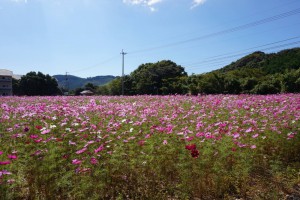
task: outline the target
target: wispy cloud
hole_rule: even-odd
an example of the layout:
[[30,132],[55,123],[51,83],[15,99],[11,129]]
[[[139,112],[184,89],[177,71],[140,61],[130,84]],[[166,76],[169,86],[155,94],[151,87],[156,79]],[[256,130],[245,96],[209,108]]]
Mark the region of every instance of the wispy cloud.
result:
[[27,0],[9,0],[16,3],[27,3],[29,1]]
[[207,1],[205,0],[193,0],[193,6],[192,4],[191,9],[195,8],[196,7],[205,3]]
[[148,7],[150,10],[151,11],[153,12],[157,10],[155,7],[155,5],[162,2],[164,0],[123,0],[123,4],[124,3],[135,5],[140,5]]

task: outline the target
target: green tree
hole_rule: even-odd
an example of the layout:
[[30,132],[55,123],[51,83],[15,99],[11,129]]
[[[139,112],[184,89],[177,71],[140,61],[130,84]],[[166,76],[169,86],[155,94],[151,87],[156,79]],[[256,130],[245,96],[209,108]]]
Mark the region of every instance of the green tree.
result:
[[92,83],[88,83],[86,84],[85,84],[84,88],[85,90],[89,90],[95,93],[98,87],[98,86]]
[[262,81],[258,84],[256,85],[252,91],[252,93],[257,94],[264,94],[262,95],[269,94],[275,94],[280,93],[281,89],[280,78],[279,74],[275,75],[270,75],[266,77],[264,81]]
[[229,94],[240,94],[241,90],[241,84],[238,78],[233,76],[227,75],[226,77],[225,75],[224,84],[224,93]]
[[108,84],[109,90],[109,94],[112,95],[121,95],[122,93],[122,87],[121,83],[122,85],[121,77],[117,77],[117,78],[113,80]]
[[162,81],[161,94],[165,95],[176,94],[186,94],[188,93],[187,78],[188,77],[174,77],[176,78],[163,79]]
[[199,93],[210,94],[217,94],[224,93],[224,83],[225,85],[224,77],[222,74],[215,72],[211,73],[205,74],[199,83]]
[[251,92],[255,87],[258,83],[258,80],[256,78],[252,77],[248,77],[246,78],[241,80],[241,87],[242,93],[251,93]]
[[284,93],[291,93],[300,92],[300,68],[297,70],[292,70],[288,72],[287,72],[282,76],[281,85],[282,90],[280,90]]
[[18,80],[14,78],[12,80],[13,94],[14,95],[21,95],[22,94],[20,84],[20,80]]
[[20,95],[24,95],[33,96],[38,95],[43,96],[52,95],[56,95],[61,94],[61,92],[58,87],[58,85],[56,79],[47,74],[48,75],[44,75],[44,74],[40,72],[36,73],[37,72],[30,72],[23,76],[22,76],[19,82],[20,90]]
[[132,89],[135,94],[162,94],[163,90],[162,91],[163,83],[164,81],[165,86],[170,84],[165,82],[171,81],[170,82],[174,81],[174,78],[185,77],[187,77],[187,73],[185,72],[184,68],[169,60],[165,60],[155,63],[148,63],[140,65],[136,70],[131,73],[132,85]]
[[98,86],[96,93],[99,95],[110,95],[109,90],[109,85],[107,84],[105,85]]

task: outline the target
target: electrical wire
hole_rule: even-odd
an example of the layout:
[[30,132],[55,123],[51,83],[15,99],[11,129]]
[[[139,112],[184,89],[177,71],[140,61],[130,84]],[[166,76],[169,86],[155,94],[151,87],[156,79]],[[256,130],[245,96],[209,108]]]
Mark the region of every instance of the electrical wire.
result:
[[[196,62],[192,64],[190,64],[190,66],[197,65],[203,63],[207,63],[211,64],[211,62],[218,61],[222,61],[222,60],[231,58],[238,57],[245,55],[247,55],[252,53],[254,52],[247,52],[241,53],[234,55],[223,57],[215,59],[200,61],[201,62]],[[288,43],[280,45],[270,47],[263,49],[259,50],[261,51],[265,51],[281,48],[294,45],[299,44],[300,44],[300,41],[296,41],[294,42]],[[201,68],[199,67],[185,67],[190,69],[197,68]]]
[[72,71],[68,72],[70,73],[74,73],[87,70],[98,67],[100,65],[108,63],[118,57],[119,57],[119,55],[115,55],[117,56],[114,56],[108,59],[98,63],[90,67],[88,67]]
[[205,39],[222,35],[247,29],[264,24],[279,20],[285,18],[295,15],[300,14],[300,8],[298,8],[293,10],[266,18],[256,21],[246,24],[231,28],[220,31],[213,33],[189,39],[163,45],[155,47],[138,50],[130,52],[127,53],[130,54],[134,54],[141,53],[149,51],[157,50],[166,48],[176,46],[187,43]]
[[[246,54],[248,53],[248,50],[257,49],[259,48],[268,46],[284,42],[297,39],[300,38],[300,36],[297,36],[293,37],[278,41],[265,44],[253,47],[248,48],[241,50],[227,53],[218,55],[205,58],[204,61],[190,62],[182,62],[181,65],[188,65],[196,63],[201,63],[205,61],[211,61],[218,60],[218,57],[221,57],[221,59],[225,57],[233,54],[236,55],[241,55],[238,53]],[[246,50],[246,53],[245,52]]]

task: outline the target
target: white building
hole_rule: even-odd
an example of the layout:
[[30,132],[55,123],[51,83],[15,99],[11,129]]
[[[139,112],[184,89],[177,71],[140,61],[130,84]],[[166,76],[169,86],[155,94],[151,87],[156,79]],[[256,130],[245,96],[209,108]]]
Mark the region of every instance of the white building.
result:
[[0,96],[9,96],[13,95],[12,86],[12,84],[13,72],[8,70],[2,69],[0,69]]

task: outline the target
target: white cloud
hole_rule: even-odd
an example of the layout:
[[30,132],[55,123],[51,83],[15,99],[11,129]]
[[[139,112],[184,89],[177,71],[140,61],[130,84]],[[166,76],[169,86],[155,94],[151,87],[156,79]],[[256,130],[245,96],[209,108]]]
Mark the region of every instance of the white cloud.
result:
[[123,0],[123,4],[124,3],[135,5],[140,5],[148,7],[152,12],[157,11],[157,10],[154,6],[157,4],[162,2],[164,0]]
[[191,9],[195,8],[196,7],[205,3],[207,1],[205,0],[193,0],[193,6],[192,4]]
[[158,3],[162,2],[162,0],[148,0],[147,3],[149,6],[152,6]]

